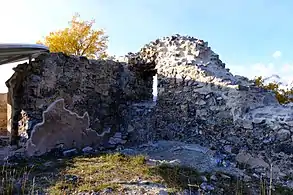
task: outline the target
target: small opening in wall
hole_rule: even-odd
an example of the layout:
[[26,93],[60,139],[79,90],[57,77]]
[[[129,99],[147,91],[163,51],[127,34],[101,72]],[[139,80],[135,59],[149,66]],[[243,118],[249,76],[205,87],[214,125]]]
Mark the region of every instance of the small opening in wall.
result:
[[157,73],[154,77],[153,75],[153,94],[152,92],[153,96],[153,102],[156,102],[158,97],[156,96],[158,95],[157,86],[158,82],[157,77]]

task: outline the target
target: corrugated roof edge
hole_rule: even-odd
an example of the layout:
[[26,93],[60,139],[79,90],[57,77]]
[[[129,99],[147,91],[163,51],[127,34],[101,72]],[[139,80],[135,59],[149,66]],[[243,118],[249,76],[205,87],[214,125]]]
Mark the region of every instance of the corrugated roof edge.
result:
[[0,49],[6,49],[21,48],[30,49],[28,48],[35,49],[43,49],[49,51],[49,48],[47,46],[40,44],[29,44],[13,43],[0,43]]
[[[38,56],[38,54],[44,53],[45,52],[49,52],[49,48],[47,46],[40,44],[31,44],[11,43],[0,43],[0,65],[27,60],[28,59],[31,57],[34,58]],[[2,56],[1,54],[2,52]]]

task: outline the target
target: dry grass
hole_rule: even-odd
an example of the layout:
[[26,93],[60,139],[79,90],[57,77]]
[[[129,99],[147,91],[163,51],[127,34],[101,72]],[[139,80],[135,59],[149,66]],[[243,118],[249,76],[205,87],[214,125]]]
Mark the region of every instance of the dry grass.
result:
[[158,183],[163,182],[163,178],[158,175],[151,173],[150,168],[145,162],[145,158],[141,156],[130,157],[118,154],[106,154],[93,157],[78,157],[67,159],[52,160],[44,159],[29,163],[35,165],[28,169],[28,162],[24,162],[17,167],[3,166],[0,177],[4,178],[1,183],[0,187],[5,195],[16,194],[14,193],[25,194],[29,194],[33,192],[47,192],[50,194],[73,194],[77,192],[89,192],[93,191],[97,192],[104,189],[109,188],[117,192],[122,190],[121,183],[140,180],[146,180]]
[[[71,193],[76,192],[93,191],[97,192],[106,188],[110,188],[115,191],[120,191],[121,187],[119,183],[128,182],[132,180],[148,180],[157,182],[161,182],[163,181],[159,176],[150,174],[149,167],[145,163],[145,158],[142,156],[129,157],[119,154],[108,154],[100,156],[91,158],[79,157],[72,159],[72,166],[68,167],[60,172],[61,179],[56,182],[54,186],[50,187],[50,193],[54,194],[66,191]],[[78,176],[72,180],[74,181],[69,181],[65,178],[67,174],[67,177]]]
[[[38,192],[46,192],[51,195],[68,194],[75,194],[78,192],[98,192],[107,189],[111,189],[113,194],[123,193],[125,183],[134,182],[138,180],[148,181],[153,183],[166,184],[171,191],[176,191],[184,189],[197,190],[199,185],[203,182],[201,176],[204,174],[210,183],[210,175],[196,172],[196,170],[184,167],[164,165],[156,166],[151,166],[146,164],[145,157],[141,156],[137,156],[131,157],[116,153],[117,154],[106,154],[90,157],[78,157],[59,159],[42,159],[20,163],[17,167],[3,166],[0,175],[2,179],[0,185],[1,191],[3,195],[20,194],[35,194]],[[251,184],[245,183],[238,179],[219,179],[215,187],[218,189],[222,188],[226,192],[239,195],[250,194],[250,190]],[[277,186],[273,194],[292,194],[292,191]],[[264,189],[269,185],[261,181],[260,184],[255,183],[256,188],[262,187],[259,194],[266,194]],[[217,173],[219,178],[222,173]]]
[[1,170],[0,174],[1,178],[0,191],[1,194],[12,194],[16,193],[21,194],[27,194],[28,192],[26,186],[27,188],[27,182],[29,181],[28,177],[30,174],[30,169],[29,171],[27,167],[25,167],[22,169],[17,169],[4,165]]

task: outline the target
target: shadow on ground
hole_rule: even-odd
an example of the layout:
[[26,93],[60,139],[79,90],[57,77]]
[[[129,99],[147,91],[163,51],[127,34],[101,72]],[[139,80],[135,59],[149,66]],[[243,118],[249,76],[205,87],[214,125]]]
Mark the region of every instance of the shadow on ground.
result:
[[1,167],[0,174],[1,181],[0,186],[0,194],[6,195],[23,194],[38,194],[43,192],[52,186],[54,186],[60,177],[60,173],[68,167],[73,166],[72,159],[54,159],[54,161],[52,157],[46,157],[42,158],[25,160],[23,159],[15,159],[11,161],[4,162]]
[[[150,165],[143,155],[129,156],[118,153],[112,153],[110,154],[104,154],[85,156],[78,156],[58,159],[49,156],[37,159],[23,160],[19,160],[9,164],[4,164],[1,169],[0,176],[2,179],[0,186],[3,195],[26,194],[80,194],[84,193],[115,194],[158,194],[162,190],[170,194],[183,194],[179,192],[186,190],[195,194],[199,194],[199,192],[209,191],[213,194],[235,194],[239,195],[252,194],[261,194],[266,195],[267,184],[263,182],[246,183],[237,178],[217,172],[213,174],[200,172],[194,169],[182,166],[165,164],[155,165]],[[274,194],[292,194],[292,191],[275,186]]]

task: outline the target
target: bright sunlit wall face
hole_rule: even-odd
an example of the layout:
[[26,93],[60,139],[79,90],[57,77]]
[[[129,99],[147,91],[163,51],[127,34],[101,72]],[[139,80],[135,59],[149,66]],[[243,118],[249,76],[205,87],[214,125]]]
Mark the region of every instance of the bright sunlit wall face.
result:
[[157,73],[154,77],[153,75],[153,101],[156,102],[157,100],[157,93],[158,95],[157,88],[157,84],[158,82],[157,77]]

